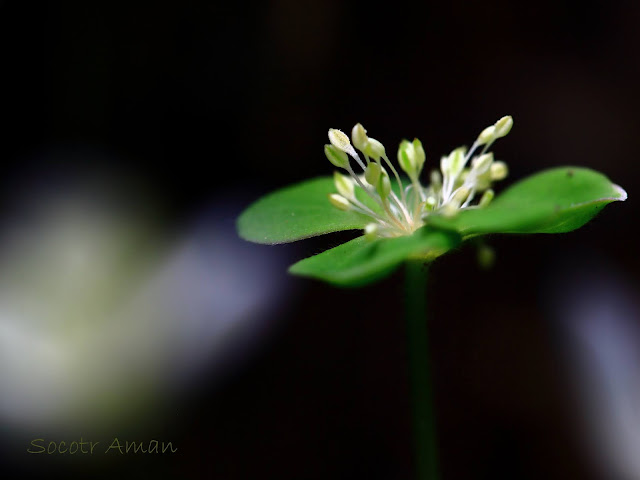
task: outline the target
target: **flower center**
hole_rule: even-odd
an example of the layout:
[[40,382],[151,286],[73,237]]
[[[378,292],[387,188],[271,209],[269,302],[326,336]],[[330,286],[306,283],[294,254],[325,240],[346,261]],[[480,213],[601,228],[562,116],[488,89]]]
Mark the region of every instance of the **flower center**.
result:
[[[441,158],[439,170],[435,169],[431,171],[428,185],[424,186],[420,179],[426,157],[422,144],[417,138],[412,141],[404,140],[400,143],[397,155],[398,164],[408,177],[403,180],[387,156],[383,144],[367,135],[363,126],[358,123],[353,127],[351,139],[340,130],[330,129],[328,134],[330,142],[324,149],[326,157],[333,165],[346,171],[349,176],[334,171],[334,181],[337,192],[329,195],[329,200],[335,207],[345,211],[355,211],[368,217],[373,221],[365,227],[365,236],[371,239],[409,235],[427,223],[429,216],[436,213],[451,216],[464,209],[484,207],[490,203],[494,195],[491,183],[506,178],[508,171],[506,164],[495,160],[489,149],[496,140],[508,134],[513,124],[511,116],[506,116],[482,131],[468,151],[465,147],[459,147]],[[363,173],[357,175],[351,164],[350,158],[357,163]],[[364,160],[360,157],[356,149],[362,153]],[[387,167],[393,176],[388,175]]]

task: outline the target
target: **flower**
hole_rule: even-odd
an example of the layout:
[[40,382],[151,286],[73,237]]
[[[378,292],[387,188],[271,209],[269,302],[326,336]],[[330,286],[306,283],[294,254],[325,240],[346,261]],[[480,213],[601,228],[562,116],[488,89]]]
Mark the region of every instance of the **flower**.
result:
[[[328,133],[330,143],[324,146],[325,155],[332,164],[347,171],[350,177],[335,172],[334,180],[337,193],[329,193],[330,204],[343,211],[355,211],[374,220],[365,229],[366,237],[371,239],[409,235],[428,223],[428,217],[435,214],[454,215],[460,210],[486,207],[495,195],[491,187],[493,182],[504,179],[507,175],[507,167],[504,162],[494,161],[493,153],[488,151],[495,140],[504,136],[512,129],[513,121],[512,116],[504,116],[493,125],[483,130],[469,150],[464,147],[455,148],[448,156],[441,157],[440,170],[432,170],[430,176],[431,183],[426,187],[419,181],[426,157],[422,144],[418,139],[401,141],[397,154],[398,164],[409,178],[406,188],[381,142],[367,136],[367,132],[359,122],[352,129],[353,147],[347,135],[336,129],[330,129]],[[358,186],[378,208],[371,208],[359,200],[354,193],[354,185]],[[363,171],[363,175],[356,175],[349,161],[350,156]],[[385,166],[392,172],[399,193],[392,188],[390,178]],[[356,149],[363,154],[364,162],[360,157]],[[472,204],[479,197],[479,202]]]
[[[406,176],[402,177],[389,159],[383,144],[370,136],[361,124],[355,124],[350,136],[337,129],[328,130],[329,142],[324,148],[325,156],[336,167],[346,172],[304,181],[269,194],[250,205],[237,220],[238,233],[242,238],[256,243],[269,244],[287,243],[318,235],[347,230],[362,230],[362,236],[300,261],[289,268],[290,273],[319,279],[340,286],[362,285],[381,278],[409,259],[419,259],[426,263],[455,248],[467,239],[485,234],[506,233],[559,233],[571,231],[585,224],[609,202],[626,200],[627,193],[601,173],[581,167],[558,167],[540,172],[516,183],[494,198],[493,183],[506,178],[508,171],[506,163],[495,160],[489,149],[497,139],[508,134],[514,124],[511,116],[505,116],[479,134],[469,150],[460,147],[440,159],[440,168],[430,171],[428,185],[424,186],[420,179],[426,159],[424,148],[418,139],[401,141],[397,156],[398,164]],[[354,172],[355,163],[363,173]]]

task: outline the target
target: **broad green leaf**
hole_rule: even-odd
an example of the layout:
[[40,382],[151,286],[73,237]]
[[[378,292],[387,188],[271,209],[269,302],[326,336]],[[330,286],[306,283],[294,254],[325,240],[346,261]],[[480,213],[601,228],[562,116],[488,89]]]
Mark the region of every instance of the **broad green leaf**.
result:
[[[371,218],[352,211],[342,211],[331,205],[328,199],[328,194],[337,193],[332,177],[319,177],[280,189],[261,198],[249,206],[239,217],[237,224],[239,236],[254,243],[275,244],[286,243],[333,232],[358,229],[362,229],[371,222]],[[357,185],[355,191],[357,198],[371,209],[380,214],[381,208]],[[392,188],[397,191],[397,185],[392,181]]]
[[332,177],[321,177],[293,185],[264,196],[248,207],[239,218],[237,223],[239,235],[244,239],[258,243],[271,244],[285,243],[332,232],[355,229],[362,229],[371,219],[354,212],[340,211],[329,203],[327,196],[336,192]]
[[558,233],[569,232],[582,226],[597,214],[607,203],[626,200],[626,192],[603,175],[595,171],[579,167],[561,167],[540,172],[514,184],[497,197],[488,207],[465,210],[450,218],[435,216],[428,221],[432,226],[455,230],[466,237],[480,234],[499,233]]
[[360,286],[374,281],[386,275],[395,269],[408,258],[421,258],[428,262],[443,254],[460,244],[461,238],[456,232],[433,229],[429,227],[424,227],[416,231],[413,235],[395,238],[367,241],[364,237],[360,237],[319,254],[300,261],[290,267],[290,273],[320,279],[339,286]]

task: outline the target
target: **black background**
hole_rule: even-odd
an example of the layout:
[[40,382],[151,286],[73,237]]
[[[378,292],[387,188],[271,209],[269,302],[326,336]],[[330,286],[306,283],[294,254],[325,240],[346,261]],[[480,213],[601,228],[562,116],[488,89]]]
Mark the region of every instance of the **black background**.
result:
[[[438,261],[430,275],[431,324],[442,478],[599,479],[580,437],[574,402],[563,369],[559,335],[545,307],[545,288],[556,264],[569,257],[586,268],[604,258],[638,285],[636,235],[640,101],[640,3],[631,1],[441,2],[359,2],[274,0],[261,2],[1,2],[0,7],[0,59],[4,86],[1,90],[3,191],[13,191],[22,175],[44,176],[107,166],[145,183],[163,203],[162,222],[177,227],[212,196],[234,191],[251,192],[251,198],[289,183],[332,172],[321,151],[329,126],[347,131],[359,121],[392,152],[401,138],[421,138],[430,163],[460,144],[470,144],[481,129],[508,113],[515,118],[514,130],[493,149],[510,167],[510,182],[546,167],[570,164],[600,169],[631,194],[627,203],[610,206],[592,223],[571,235],[492,238],[499,257],[493,271],[479,270],[472,247]],[[277,331],[245,364],[214,389],[205,383],[158,423],[180,448],[180,455],[158,459],[128,459],[110,466],[76,468],[78,474],[148,478],[283,479],[407,479],[412,475],[408,382],[402,315],[402,275],[397,274],[365,290],[340,290],[305,279],[285,310]],[[294,248],[305,257],[348,238],[349,234],[306,241]]]

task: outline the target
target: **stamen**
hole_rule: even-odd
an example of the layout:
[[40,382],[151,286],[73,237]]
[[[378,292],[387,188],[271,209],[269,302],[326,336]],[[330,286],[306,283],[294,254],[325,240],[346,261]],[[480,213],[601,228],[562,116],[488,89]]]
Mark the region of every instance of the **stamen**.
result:
[[384,218],[378,214],[356,199],[350,199],[350,201],[353,205],[361,210],[360,213],[373,217],[381,223],[391,228],[391,224]]
[[487,207],[494,197],[494,191],[491,189],[487,189],[483,194],[479,202],[478,206],[482,208],[483,207]]
[[386,155],[385,153],[382,157],[388,165],[392,171],[395,177],[401,192],[402,199],[403,203],[406,203],[406,199],[404,195],[403,185],[401,180],[396,170]]
[[462,204],[460,208],[466,208],[470,203],[473,199],[475,195],[475,188],[472,188],[466,201]]
[[362,161],[357,153],[353,148],[352,151],[353,152],[351,155],[356,161],[363,170],[365,170],[366,166],[365,165]]
[[372,193],[368,187],[366,187],[359,177],[360,176],[357,176],[353,170],[350,165],[347,168],[347,170],[356,183],[375,201],[381,206],[383,206],[382,205],[381,201],[377,198],[377,196]]
[[329,200],[333,206],[341,210],[346,211],[351,210],[351,206],[348,200],[344,197],[338,194],[329,194]]
[[[350,142],[349,137],[339,130],[329,129],[330,145],[325,145],[325,154],[332,164],[347,171],[351,178],[335,172],[334,181],[338,193],[329,195],[330,203],[342,210],[352,210],[369,217],[374,221],[365,228],[365,238],[397,237],[410,234],[428,222],[428,217],[433,214],[452,216],[462,209],[487,207],[494,195],[491,184],[506,177],[508,170],[505,163],[494,161],[493,154],[487,152],[495,140],[508,134],[513,124],[512,117],[506,116],[481,132],[468,151],[463,147],[454,150],[447,156],[441,157],[440,170],[432,170],[430,174],[430,184],[424,188],[419,179],[425,159],[424,150],[419,140],[401,142],[398,151],[398,163],[408,176],[411,183],[405,186],[397,170],[386,154],[382,143],[366,135],[366,131],[360,123],[352,128],[351,137],[354,146],[364,154],[364,163]],[[373,210],[356,198],[355,189],[356,184],[380,207],[380,211]],[[391,171],[399,188],[399,196],[391,187],[389,176],[382,166],[382,159]],[[363,175],[356,175],[349,161],[349,157],[353,158],[363,170]],[[471,204],[481,191],[483,195],[475,206]],[[482,146],[480,153],[475,153]]]

